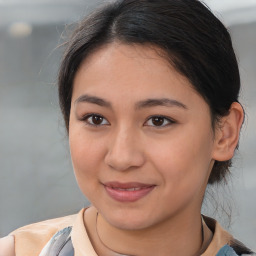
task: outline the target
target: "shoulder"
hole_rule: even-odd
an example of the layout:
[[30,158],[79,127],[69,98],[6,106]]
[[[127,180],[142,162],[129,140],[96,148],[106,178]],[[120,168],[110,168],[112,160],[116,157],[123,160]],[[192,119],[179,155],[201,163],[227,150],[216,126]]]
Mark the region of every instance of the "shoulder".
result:
[[238,255],[255,255],[255,253],[248,248],[241,242],[233,238],[230,243],[230,245],[234,250],[237,254]]
[[255,254],[250,250],[243,245],[235,248],[230,245],[226,245],[221,248],[216,256],[255,256]]
[[41,233],[45,234],[46,231],[54,230],[54,233],[58,230],[62,229],[67,226],[72,226],[73,223],[77,215],[78,214],[73,214],[75,215],[71,215],[63,217],[47,220],[31,224],[27,225],[17,229],[18,230],[13,231],[10,235],[14,235],[15,236],[22,233]]
[[208,227],[212,232],[213,236],[212,240],[207,249],[203,255],[208,256],[208,255],[227,256],[240,256],[251,255],[255,255],[251,250],[247,248],[244,244],[237,240],[229,233],[221,227],[219,223],[215,220],[211,218],[204,216],[203,217]]
[[54,234],[65,227],[72,226],[75,220],[77,215],[71,215],[69,216],[63,217],[44,221],[28,225],[20,228],[12,232],[10,235],[13,235],[15,240],[15,251],[17,256],[22,255],[30,256],[39,255],[42,249],[48,242]]
[[49,241],[44,247],[40,254],[40,256],[55,255],[74,255],[74,248],[72,243],[71,236],[72,227],[67,227],[57,232]]
[[5,237],[0,239],[0,256],[15,256],[15,250],[14,241],[14,237],[12,236],[7,236]]

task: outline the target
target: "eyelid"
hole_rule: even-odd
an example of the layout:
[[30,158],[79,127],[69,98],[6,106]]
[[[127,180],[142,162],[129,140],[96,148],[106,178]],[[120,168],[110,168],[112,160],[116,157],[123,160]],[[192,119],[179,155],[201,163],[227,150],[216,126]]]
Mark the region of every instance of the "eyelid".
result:
[[[79,117],[79,121],[82,121],[87,125],[94,127],[98,127],[108,125],[110,125],[109,121],[102,115],[97,113],[90,113],[83,115],[80,119]],[[88,121],[89,118],[93,116],[96,116],[101,117],[108,122],[106,123],[108,124],[93,124],[89,122]]]
[[163,126],[150,125],[146,125],[144,126],[148,126],[156,128],[163,128],[173,124],[177,123],[175,120],[169,117],[162,115],[152,115],[150,116],[149,116],[144,124],[145,124],[151,119],[155,117],[159,117],[164,119],[168,121],[168,124],[162,125]]

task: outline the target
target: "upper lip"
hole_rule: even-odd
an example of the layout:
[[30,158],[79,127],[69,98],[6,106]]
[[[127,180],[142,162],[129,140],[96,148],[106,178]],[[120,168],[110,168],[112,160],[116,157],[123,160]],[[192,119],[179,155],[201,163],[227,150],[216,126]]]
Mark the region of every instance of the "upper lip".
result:
[[137,182],[131,182],[123,183],[115,181],[110,181],[112,182],[107,182],[103,183],[103,185],[111,188],[122,189],[140,188],[146,188],[151,187],[156,185],[152,184],[148,184]]

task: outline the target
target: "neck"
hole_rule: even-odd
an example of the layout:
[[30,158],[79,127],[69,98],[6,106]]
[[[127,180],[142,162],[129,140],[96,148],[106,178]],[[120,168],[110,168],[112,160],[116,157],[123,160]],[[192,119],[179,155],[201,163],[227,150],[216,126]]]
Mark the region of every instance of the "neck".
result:
[[[136,230],[127,230],[119,229],[111,225],[99,214],[96,222],[96,218],[97,212],[95,208],[91,208],[87,215],[87,219],[85,216],[85,223],[90,237],[96,250],[99,255],[131,255],[142,256],[146,255],[149,256],[153,255],[166,256],[178,255],[183,256],[196,256],[202,253],[200,250],[206,246],[205,244],[209,239],[210,234],[206,225],[205,227],[204,238],[202,238],[202,222],[200,212],[195,218],[195,215],[191,216],[191,214],[187,216],[178,215],[178,217],[166,220],[159,224],[146,229]],[[116,251],[120,254],[115,254]]]

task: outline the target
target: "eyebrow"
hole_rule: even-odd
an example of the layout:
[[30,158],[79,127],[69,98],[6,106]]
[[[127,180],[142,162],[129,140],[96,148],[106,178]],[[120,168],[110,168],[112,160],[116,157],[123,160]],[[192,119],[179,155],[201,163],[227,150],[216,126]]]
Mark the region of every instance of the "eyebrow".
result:
[[112,107],[111,103],[101,98],[94,96],[90,96],[92,95],[84,94],[86,95],[82,95],[75,100],[75,104],[85,102],[95,104],[103,107],[112,108]]
[[174,106],[177,107],[182,108],[186,110],[189,108],[184,104],[176,100],[167,98],[161,98],[159,99],[149,99],[136,103],[136,109],[146,108],[151,107],[159,106],[174,107]]
[[[176,107],[182,108],[186,110],[189,108],[184,104],[176,100],[167,98],[160,98],[158,99],[148,99],[141,101],[137,102],[135,105],[135,109],[139,109],[153,107],[157,106]],[[75,104],[85,102],[95,104],[103,107],[112,108],[112,104],[108,101],[102,98],[86,94],[82,95],[75,100]]]

